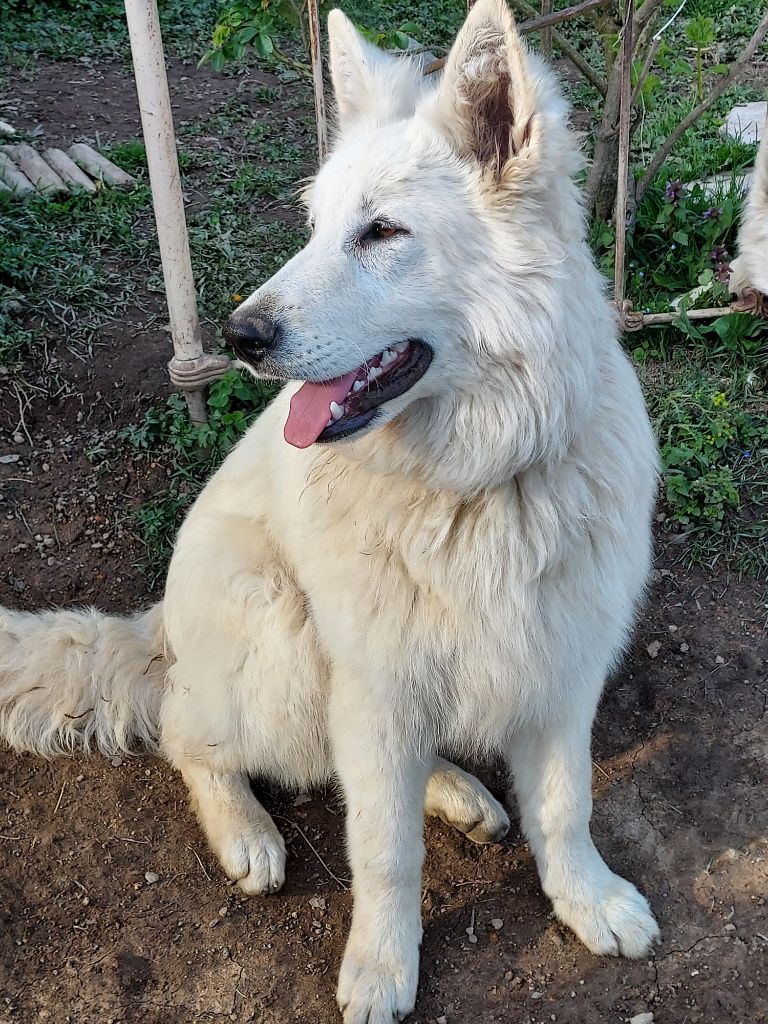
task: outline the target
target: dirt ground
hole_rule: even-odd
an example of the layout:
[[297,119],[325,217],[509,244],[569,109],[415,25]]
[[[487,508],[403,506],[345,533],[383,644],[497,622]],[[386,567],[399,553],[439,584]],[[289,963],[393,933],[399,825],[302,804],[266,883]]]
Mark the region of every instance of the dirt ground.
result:
[[[502,844],[478,848],[446,826],[429,822],[423,891],[424,939],[419,998],[414,1023],[617,1024],[649,1011],[656,1024],[757,1024],[768,1019],[768,837],[768,603],[758,584],[679,568],[679,547],[661,540],[655,581],[632,651],[608,687],[597,725],[594,751],[595,839],[611,865],[637,882],[648,896],[663,930],[663,943],[652,960],[635,962],[593,957],[554,921],[540,890],[529,851],[515,826]],[[168,766],[152,759],[43,761],[2,751],[0,801],[0,1024],[44,1021],[86,1024],[187,1024],[223,1020],[287,1024],[335,1024],[334,982],[350,917],[341,805],[334,791],[295,795],[257,788],[283,830],[289,849],[287,885],[278,895],[248,900],[227,883],[198,830],[180,780]],[[17,454],[19,460],[0,464],[0,603],[20,608],[93,603],[110,610],[129,610],[155,600],[135,567],[139,552],[130,513],[164,481],[164,465],[110,460],[97,473],[83,453],[113,428],[135,421],[143,408],[166,393],[168,343],[157,318],[136,310],[103,331],[95,358],[85,361],[59,345],[34,370],[43,397],[27,407],[21,444],[17,396],[0,386],[0,454]],[[139,127],[129,78],[121,67],[41,64],[19,87],[16,121],[21,128],[42,126],[47,145],[79,138],[132,138]],[[231,85],[174,65],[173,86],[181,117],[211,113],[229,94]],[[76,88],[99,74],[110,104],[94,103]],[[501,797],[505,782],[493,764],[478,770]]]

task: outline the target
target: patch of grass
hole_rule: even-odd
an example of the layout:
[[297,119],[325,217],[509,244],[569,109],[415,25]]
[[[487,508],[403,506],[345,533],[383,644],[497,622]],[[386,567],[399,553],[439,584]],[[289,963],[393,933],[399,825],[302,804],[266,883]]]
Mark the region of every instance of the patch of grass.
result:
[[689,560],[713,563],[724,556],[740,570],[763,574],[768,568],[768,412],[761,398],[762,382],[755,372],[742,369],[719,375],[693,363],[671,368],[654,368],[644,373],[646,395],[659,440],[664,474],[664,496],[668,514],[667,525],[686,537]]
[[[128,59],[130,53],[123,0],[3,0],[3,15],[0,19],[0,63],[14,64],[34,55],[44,55],[58,60],[115,57]],[[164,44],[167,51],[177,56],[197,59],[203,51],[220,6],[220,0],[160,0],[159,11]]]
[[207,399],[208,424],[195,426],[190,422],[184,398],[178,394],[171,394],[163,408],[149,408],[140,424],[125,428],[118,437],[138,455],[168,450],[173,454],[170,486],[138,510],[137,520],[144,551],[141,568],[153,587],[164,574],[178,529],[186,512],[205,483],[254,418],[268,404],[276,389],[265,382],[256,381],[233,370],[210,386]]
[[75,343],[86,337],[136,298],[136,282],[117,259],[146,270],[157,264],[146,229],[139,226],[148,204],[148,190],[141,185],[131,191],[103,189],[94,197],[81,194],[55,200],[37,195],[23,202],[5,194],[0,195],[0,300],[0,365],[16,361],[34,341],[38,333],[33,325],[48,324],[54,333]]

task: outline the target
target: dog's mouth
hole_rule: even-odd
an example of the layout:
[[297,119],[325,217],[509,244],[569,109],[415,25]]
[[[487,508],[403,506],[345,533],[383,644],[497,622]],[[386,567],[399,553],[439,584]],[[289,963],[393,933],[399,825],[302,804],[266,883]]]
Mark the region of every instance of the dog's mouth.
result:
[[316,442],[330,442],[351,436],[369,425],[381,406],[410,390],[426,372],[431,362],[433,353],[429,345],[418,339],[411,339],[386,349],[354,370],[338,378],[320,382],[306,381],[291,398],[289,414],[284,427],[284,439],[297,448],[306,448]]

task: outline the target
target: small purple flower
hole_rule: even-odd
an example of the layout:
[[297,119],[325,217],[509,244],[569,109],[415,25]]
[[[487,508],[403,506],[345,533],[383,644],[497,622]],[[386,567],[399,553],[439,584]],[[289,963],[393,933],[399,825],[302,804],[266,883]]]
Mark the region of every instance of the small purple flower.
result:
[[720,245],[713,248],[709,255],[710,260],[714,267],[714,272],[717,280],[724,283],[728,282],[730,274],[730,256],[725,246]]
[[676,250],[677,247],[676,243],[672,243],[670,248],[671,248],[672,251]]
[[713,207],[715,206],[709,208],[704,212],[703,217],[706,219],[710,219],[716,221],[720,220],[723,214],[723,207]]
[[751,450],[745,450],[742,454],[743,459],[747,459],[751,458],[752,452]]
[[665,187],[665,196],[666,200],[676,207],[680,203],[684,195],[684,189],[682,181],[679,178],[672,181],[668,181]]

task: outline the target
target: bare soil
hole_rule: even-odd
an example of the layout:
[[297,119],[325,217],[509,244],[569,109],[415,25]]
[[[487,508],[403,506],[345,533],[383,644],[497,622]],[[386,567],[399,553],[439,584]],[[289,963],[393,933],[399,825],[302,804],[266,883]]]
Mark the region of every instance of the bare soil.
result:
[[[684,572],[676,562],[680,548],[661,543],[655,582],[631,652],[609,685],[599,716],[594,746],[595,839],[611,865],[637,882],[649,897],[662,929],[664,942],[652,960],[636,962],[594,957],[554,921],[538,884],[530,854],[516,827],[502,844],[478,848],[443,824],[429,822],[422,903],[425,926],[419,1001],[413,1021],[618,1024],[648,1010],[657,1024],[756,1024],[768,1020],[768,838],[768,652],[766,595],[757,584],[703,571]],[[290,850],[286,887],[278,895],[248,900],[226,881],[200,834],[180,780],[168,766],[150,758],[44,761],[3,751],[0,760],[0,1024],[76,1021],[80,1024],[186,1024],[224,1020],[285,1024],[335,1024],[334,986],[351,912],[343,838],[343,809],[336,793],[289,794],[256,787],[283,830]],[[164,482],[166,465],[116,456],[97,474],[83,453],[166,393],[167,339],[155,322],[136,310],[103,331],[93,358],[84,360],[50,339],[54,364],[35,364],[39,382],[55,374],[59,396],[30,404],[23,423],[32,443],[12,441],[19,428],[18,400],[9,388],[0,388],[0,454],[19,454],[18,462],[0,465],[0,603],[20,608],[87,603],[125,612],[155,600],[135,566],[140,553],[130,514]],[[130,77],[118,65],[91,69],[43,62],[32,79],[20,86],[19,126],[41,125],[49,144],[108,133],[119,140],[139,131]],[[175,64],[172,79],[178,109],[198,118],[229,98],[233,85]],[[494,764],[477,767],[494,792],[503,797],[504,781]],[[106,112],[101,94],[79,84],[97,74],[110,91]]]

